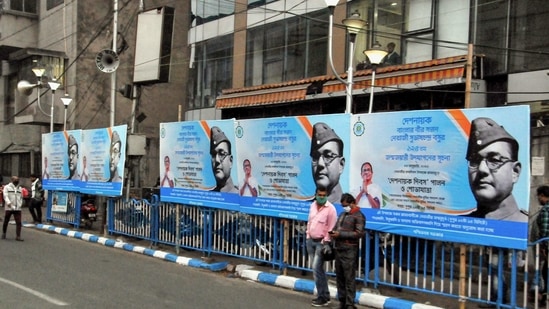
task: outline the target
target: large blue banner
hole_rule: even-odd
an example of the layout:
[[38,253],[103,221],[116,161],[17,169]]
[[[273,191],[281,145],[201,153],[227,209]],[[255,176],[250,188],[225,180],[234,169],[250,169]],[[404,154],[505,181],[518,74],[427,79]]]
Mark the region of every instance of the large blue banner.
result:
[[351,190],[366,214],[368,228],[387,232],[432,239],[522,249],[527,248],[530,161],[529,146],[529,107],[506,107],[500,108],[435,111],[420,111],[378,114],[354,115],[352,121],[352,131]]
[[346,114],[217,121],[197,121],[161,124],[160,136],[161,200],[192,205],[201,205],[276,217],[306,220],[317,185],[328,188],[330,201],[340,210],[339,199],[345,191],[354,195],[367,218],[367,228],[429,239],[523,249],[527,247],[530,160],[529,147],[530,132],[528,107],[504,107],[483,109],[415,111],[353,115]]
[[78,191],[80,186],[79,170],[79,166],[81,166],[79,154],[81,150],[81,142],[82,130],[71,130],[73,131],[55,132],[42,135],[42,156],[43,160],[42,181],[44,189],[48,190],[69,191]]
[[113,127],[87,130],[84,130],[82,134],[82,155],[81,192],[91,194],[106,196],[121,196],[123,186],[125,161],[126,155],[127,125],[122,125]]
[[194,205],[204,205],[233,210],[239,210],[238,179],[237,171],[232,166],[237,159],[233,120],[220,120],[216,121],[195,121],[175,123],[160,123],[160,190],[162,201]]
[[235,131],[237,142],[239,180],[240,200],[241,210],[249,213],[296,219],[307,220],[310,205],[314,197],[317,185],[327,187],[330,203],[339,204],[343,188],[348,188],[348,170],[345,166],[346,158],[349,158],[349,115],[328,115],[326,116],[310,116],[258,119],[237,121]]

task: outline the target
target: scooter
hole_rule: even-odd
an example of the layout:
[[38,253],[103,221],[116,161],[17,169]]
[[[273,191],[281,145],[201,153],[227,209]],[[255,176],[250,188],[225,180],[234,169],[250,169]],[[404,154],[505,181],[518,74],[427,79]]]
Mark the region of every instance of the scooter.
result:
[[80,216],[81,220],[81,224],[83,224],[86,228],[91,229],[93,222],[97,221],[97,211],[98,211],[95,205],[95,201],[93,199],[84,200],[81,204]]

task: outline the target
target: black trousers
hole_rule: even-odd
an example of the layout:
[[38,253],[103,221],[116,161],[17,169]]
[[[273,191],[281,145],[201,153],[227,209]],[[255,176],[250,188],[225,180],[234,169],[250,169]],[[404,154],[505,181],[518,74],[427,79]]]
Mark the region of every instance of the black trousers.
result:
[[344,309],[351,308],[356,308],[355,303],[354,305],[356,294],[356,278],[357,268],[358,246],[349,245],[336,248],[335,263],[336,281],[338,297],[340,304],[340,308]]
[[30,200],[29,211],[33,219],[34,223],[42,223],[42,204],[43,204],[41,200],[40,201],[32,199]]
[[16,236],[19,237],[21,236],[21,230],[22,226],[21,221],[21,211],[18,211],[6,210],[3,224],[3,228],[2,231],[4,235],[6,234],[8,225],[12,215],[12,213],[14,217],[16,222]]

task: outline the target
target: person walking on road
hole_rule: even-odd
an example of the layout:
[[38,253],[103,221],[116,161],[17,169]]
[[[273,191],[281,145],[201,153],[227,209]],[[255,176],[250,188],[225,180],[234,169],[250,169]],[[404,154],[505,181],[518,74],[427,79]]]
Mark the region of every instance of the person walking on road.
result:
[[339,309],[356,308],[355,304],[356,288],[356,277],[359,245],[360,239],[364,237],[365,233],[365,218],[357,204],[355,199],[350,193],[344,193],[341,198],[341,204],[344,210],[340,215],[333,230],[329,232],[335,243],[335,267],[338,299],[340,303]]
[[19,184],[19,176],[11,176],[11,182],[4,186],[3,190],[3,194],[5,205],[5,213],[1,238],[6,240],[6,235],[7,229],[11,216],[13,215],[15,219],[16,223],[16,241],[24,241],[21,237],[21,230],[22,226],[21,221],[21,208],[23,203],[22,192],[22,188]]
[[[539,237],[541,239],[549,237],[549,186],[544,185],[537,188],[537,198],[540,205],[542,206],[537,218],[536,221],[538,229]],[[547,282],[549,273],[548,270],[548,242],[544,240],[540,245],[542,261],[541,273],[543,280],[540,280],[540,289],[541,293],[540,302],[545,306],[547,295]]]
[[330,302],[330,296],[327,279],[324,267],[324,261],[322,257],[322,250],[324,243],[330,242],[331,238],[329,233],[335,225],[337,218],[336,210],[333,204],[328,201],[328,195],[327,188],[323,187],[317,187],[316,192],[315,201],[311,204],[308,219],[306,233],[307,241],[306,241],[309,260],[312,264],[313,274],[315,284],[317,291],[317,297],[312,302],[312,306],[327,306]]
[[42,223],[42,215],[43,193],[44,193],[41,182],[38,175],[34,174],[30,175],[31,185],[31,198],[29,208],[29,210],[35,224]]

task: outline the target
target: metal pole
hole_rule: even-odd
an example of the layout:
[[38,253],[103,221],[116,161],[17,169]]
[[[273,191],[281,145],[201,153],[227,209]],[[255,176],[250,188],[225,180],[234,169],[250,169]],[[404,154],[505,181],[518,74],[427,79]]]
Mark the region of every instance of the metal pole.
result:
[[[114,128],[115,122],[116,95],[116,71],[111,73],[111,91],[110,122],[110,126]],[[118,13],[118,0],[113,0],[113,33],[112,50],[116,52],[117,48],[117,35]],[[108,230],[107,225],[108,227],[107,215],[108,211],[107,209],[109,204],[108,200],[103,210],[103,217],[102,221],[103,225],[103,234],[106,235],[108,234]]]
[[65,105],[64,112],[64,123],[63,130],[66,131],[67,114],[67,105]]
[[52,97],[50,113],[50,133],[54,132],[53,131],[54,125],[54,110],[55,94],[55,90],[52,90]]
[[372,113],[373,103],[374,93],[375,81],[376,67],[374,64],[372,67],[372,74],[371,85],[369,103],[369,108],[368,112],[369,114]]
[[[111,73],[111,101],[110,122],[110,126],[113,127],[115,123],[115,118],[116,96],[116,71]],[[113,17],[113,37],[112,50],[116,52],[117,48],[117,35],[118,13],[118,1],[114,0]]]
[[351,113],[352,111],[352,103],[353,97],[352,99],[353,83],[353,63],[352,58],[353,60],[354,46],[354,38],[353,36],[350,40],[349,47],[349,52],[348,59],[347,59],[349,63],[347,74],[346,93],[346,106],[345,113]]

